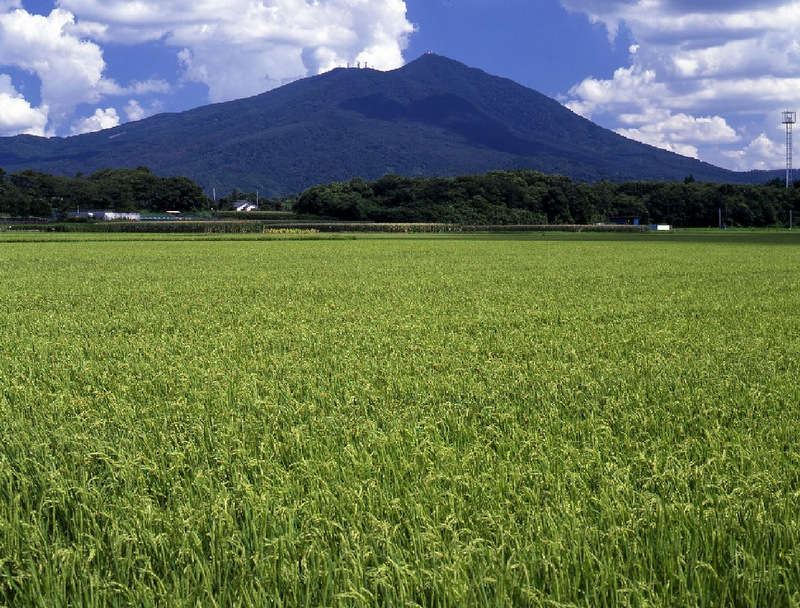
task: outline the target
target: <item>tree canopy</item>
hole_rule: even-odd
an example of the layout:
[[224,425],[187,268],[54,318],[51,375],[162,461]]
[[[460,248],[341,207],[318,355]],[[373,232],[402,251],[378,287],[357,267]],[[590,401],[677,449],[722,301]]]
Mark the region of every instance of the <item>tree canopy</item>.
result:
[[740,226],[772,226],[788,222],[789,210],[800,208],[800,189],[784,187],[774,180],[762,186],[698,182],[690,175],[682,182],[655,182],[645,181],[580,183],[559,175],[547,175],[533,170],[488,172],[484,174],[451,178],[411,178],[391,174],[369,183],[360,178],[310,188],[299,195],[294,206],[295,212],[343,220],[409,222],[451,222],[465,224],[552,224],[567,223],[590,224],[620,218],[638,218],[641,223],[661,223],[689,227],[717,226],[720,216],[725,224]]
[[[691,175],[680,182],[639,181],[583,183],[558,175],[550,175],[530,170],[515,170],[454,177],[407,177],[390,174],[371,182],[360,178],[309,187],[292,201],[273,201],[234,189],[229,197],[220,199],[215,207],[224,208],[236,200],[261,201],[263,209],[277,209],[292,205],[294,212],[308,216],[353,221],[394,222],[439,222],[479,225],[541,224],[588,224],[612,221],[616,218],[637,218],[640,223],[662,223],[685,227],[715,226],[721,221],[727,225],[760,227],[787,224],[790,210],[800,209],[800,188],[786,188],[783,180],[773,180],[761,186],[697,182]],[[143,166],[135,169],[104,169],[87,176],[65,177],[29,170],[8,174],[0,168],[0,213],[17,217],[48,217],[54,213],[80,209],[147,210],[151,211],[208,209],[214,204],[196,183],[185,177],[159,177]]]
[[24,170],[8,175],[0,168],[0,213],[23,217],[48,217],[54,212],[74,211],[81,208],[111,209],[119,211],[148,210],[152,211],[175,210],[183,211],[206,207],[209,201],[200,187],[187,177],[159,177],[145,167],[138,168],[104,169],[87,176],[80,174],[73,177],[57,176],[33,170]]

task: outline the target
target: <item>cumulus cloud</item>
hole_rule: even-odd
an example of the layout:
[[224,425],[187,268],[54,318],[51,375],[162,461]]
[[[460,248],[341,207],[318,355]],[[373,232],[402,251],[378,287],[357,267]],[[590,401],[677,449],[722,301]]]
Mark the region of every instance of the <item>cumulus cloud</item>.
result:
[[414,27],[406,20],[406,8],[404,0],[266,0],[259,2],[248,0],[208,0],[199,3],[191,0],[60,0],[59,6],[77,14],[95,33],[98,40],[132,44],[156,39],[177,50],[186,80],[207,85],[210,101],[222,101],[258,93],[289,81],[359,61],[379,69],[392,69],[403,65],[402,52]]
[[652,109],[642,114],[621,114],[618,119],[624,124],[634,126],[615,129],[618,133],[629,138],[687,156],[695,158],[699,158],[698,143],[732,143],[740,141],[740,137],[724,118],[717,116],[696,118],[683,113],[673,114],[669,111]]
[[161,104],[157,101],[154,102],[146,108],[141,105],[140,102],[135,99],[130,99],[125,107],[125,111],[128,121],[138,121],[153,115],[161,111]]
[[98,108],[92,116],[81,119],[72,126],[71,131],[71,135],[76,135],[94,132],[114,127],[120,124],[120,119],[115,108],[100,109]]
[[46,110],[34,108],[21,96],[13,86],[9,76],[0,74],[0,136],[9,136],[22,133],[41,136],[45,135],[47,116]]
[[9,109],[0,122],[5,132],[61,133],[68,127],[73,134],[115,122],[109,108],[76,122],[73,117],[75,108],[84,104],[98,105],[113,97],[130,98],[124,112],[128,118],[143,117],[158,110],[157,96],[169,94],[174,87],[163,78],[151,78],[122,85],[107,77],[103,47],[109,44],[134,46],[154,42],[172,51],[183,83],[199,83],[208,88],[208,101],[223,101],[256,94],[290,81],[360,61],[378,69],[393,69],[403,65],[402,52],[414,28],[406,18],[405,0],[203,0],[56,0],[57,7],[48,15],[34,15],[24,9],[20,0],[0,0],[0,75],[4,65],[37,78],[41,102],[35,109],[14,87],[6,68],[6,89],[0,107]]
[[[560,0],[569,11],[584,13],[592,22],[605,26],[611,41],[624,35],[631,38],[630,64],[617,70],[611,79],[589,78],[571,88],[567,105],[580,114],[595,119],[629,137],[724,166],[739,169],[761,166],[767,161],[764,155],[780,149],[780,109],[795,102],[800,85],[800,45],[795,38],[800,18],[797,0],[731,0],[724,2],[704,0]],[[776,154],[770,166],[779,167],[781,156]],[[653,118],[668,115],[668,120]]]
[[[75,23],[73,14],[57,8],[47,16],[31,14],[17,7],[9,11],[0,15],[0,55],[3,64],[35,76],[40,84],[41,105],[33,111],[27,113],[29,124],[18,124],[19,132],[50,134],[69,121],[76,106],[83,103],[96,103],[101,99],[103,89],[116,86],[103,77],[105,66],[102,51],[98,45],[69,34],[69,28]],[[28,103],[17,96],[14,105],[19,108]],[[7,84],[11,86],[10,76],[6,74]],[[48,128],[42,126],[43,116]]]
[[590,119],[597,110],[605,111],[609,108],[632,108],[639,107],[644,91],[648,98],[654,98],[666,93],[666,86],[656,80],[656,72],[652,70],[644,70],[637,66],[629,68],[620,68],[616,70],[612,79],[606,80],[588,78],[570,90],[571,99],[566,105],[575,112]]
[[729,159],[732,167],[737,170],[745,170],[760,169],[764,170],[776,168],[776,158],[781,158],[785,153],[785,149],[782,142],[777,143],[769,138],[766,134],[762,133],[741,150],[734,150],[722,152]]

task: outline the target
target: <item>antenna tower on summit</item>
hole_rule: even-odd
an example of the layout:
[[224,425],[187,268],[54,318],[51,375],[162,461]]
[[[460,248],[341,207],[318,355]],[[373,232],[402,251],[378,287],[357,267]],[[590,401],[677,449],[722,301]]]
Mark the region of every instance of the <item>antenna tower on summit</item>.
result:
[[796,111],[783,111],[783,123],[786,127],[786,187],[789,188],[792,184],[792,126],[796,121]]

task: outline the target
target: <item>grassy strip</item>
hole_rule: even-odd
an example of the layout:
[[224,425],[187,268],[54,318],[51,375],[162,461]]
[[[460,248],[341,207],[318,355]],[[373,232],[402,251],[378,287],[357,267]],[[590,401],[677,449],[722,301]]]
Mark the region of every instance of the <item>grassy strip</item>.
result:
[[41,224],[15,224],[4,227],[9,231],[86,232],[147,234],[172,233],[207,233],[230,234],[310,232],[399,233],[495,232],[647,232],[647,226],[585,225],[470,225],[427,223],[375,223],[369,222],[271,221],[257,220],[241,221],[219,220],[198,221],[188,220],[169,221],[113,222],[84,222]]

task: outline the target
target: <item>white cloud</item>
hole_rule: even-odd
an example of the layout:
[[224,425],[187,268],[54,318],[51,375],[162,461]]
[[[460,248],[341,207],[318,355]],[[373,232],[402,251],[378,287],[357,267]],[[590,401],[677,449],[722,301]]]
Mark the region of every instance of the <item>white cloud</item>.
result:
[[135,81],[127,86],[121,86],[114,81],[104,80],[99,84],[98,89],[103,95],[115,96],[144,95],[151,93],[169,93],[173,88],[169,83],[162,79],[152,79],[145,81]]
[[402,51],[414,27],[406,20],[406,6],[403,0],[273,0],[204,0],[60,0],[59,5],[77,15],[95,31],[98,40],[132,44],[148,40],[160,40],[177,50],[187,80],[208,85],[210,101],[220,101],[256,94],[286,82],[358,61],[379,69],[393,69],[403,65]]
[[637,66],[629,68],[619,68],[615,72],[612,80],[605,80],[588,78],[570,90],[571,99],[566,105],[575,112],[590,119],[597,110],[604,111],[608,108],[638,107],[644,93],[649,98],[657,97],[666,93],[664,85],[656,81],[656,72],[652,70],[642,70]]
[[41,83],[40,92],[43,108],[47,108],[47,119],[57,127],[68,120],[76,106],[81,103],[94,103],[100,100],[100,89],[108,84],[103,77],[104,63],[101,50],[97,45],[78,38],[67,33],[67,26],[75,22],[73,15],[60,9],[53,10],[49,16],[32,15],[23,10],[15,9],[0,16],[0,55],[4,65],[11,66],[37,76]]
[[126,106],[125,111],[129,121],[137,121],[147,117],[149,113],[142,107],[138,101],[131,99]]
[[161,104],[157,101],[152,103],[148,108],[144,108],[136,99],[130,99],[125,108],[125,113],[129,121],[138,121],[153,115],[161,111]]
[[673,114],[664,110],[651,110],[641,114],[623,114],[618,117],[622,124],[631,126],[615,129],[618,133],[629,138],[674,152],[686,156],[698,158],[699,154],[697,144],[702,143],[735,143],[741,139],[724,119],[718,116],[696,118],[683,113]]
[[784,142],[776,142],[771,140],[766,134],[762,133],[757,138],[752,141],[743,149],[723,152],[723,155],[728,158],[733,168],[739,170],[764,169],[771,169],[782,168],[777,166],[776,159],[785,158],[785,146]]
[[12,84],[11,79],[8,75],[0,74],[0,136],[9,136],[22,133],[34,135],[44,136],[47,120],[47,114],[46,110],[34,108],[15,89]]
[[[171,93],[173,88],[164,78],[154,77],[124,85],[106,77],[103,44],[136,46],[152,40],[174,52],[177,66],[183,67],[182,81],[205,84],[209,101],[222,101],[256,94],[296,79],[359,61],[378,69],[393,69],[403,65],[402,52],[414,27],[407,21],[405,0],[101,0],[57,0],[57,8],[48,15],[34,15],[23,9],[20,0],[0,0],[0,66],[8,66],[37,77],[39,85],[40,106],[37,110],[16,90],[3,96],[3,106],[9,113],[0,122],[5,132],[61,133],[73,120],[74,109],[82,104],[98,105],[110,97],[131,97],[125,115],[141,117],[159,110],[152,97]],[[107,110],[72,124],[71,132],[107,126],[112,120]],[[143,110],[143,103],[150,104],[151,110]]]
[[101,109],[97,108],[93,116],[81,119],[71,127],[71,135],[76,135],[94,132],[114,127],[120,125],[120,118],[114,108]]
[[[622,67],[609,79],[587,79],[570,89],[567,106],[586,116],[597,117],[602,124],[630,137],[731,168],[747,168],[761,166],[770,160],[763,155],[776,152],[774,147],[754,145],[780,130],[780,110],[796,103],[800,84],[800,47],[796,35],[800,22],[800,6],[796,0],[732,0],[724,3],[689,0],[560,0],[567,10],[585,13],[592,22],[604,24],[611,39],[625,35],[631,36],[630,65]],[[769,166],[780,166],[781,156],[776,154]],[[668,120],[650,120],[655,113],[668,116]],[[743,148],[739,147],[746,141],[754,142]]]

